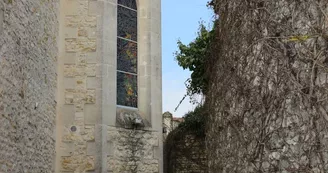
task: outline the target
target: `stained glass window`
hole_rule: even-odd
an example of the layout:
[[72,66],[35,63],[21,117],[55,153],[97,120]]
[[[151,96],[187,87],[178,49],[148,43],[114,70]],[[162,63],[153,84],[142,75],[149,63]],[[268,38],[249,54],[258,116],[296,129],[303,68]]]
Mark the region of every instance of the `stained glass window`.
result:
[[118,72],[117,77],[117,88],[119,95],[117,98],[117,104],[131,107],[137,107],[137,76],[135,75]]
[[130,39],[130,40],[137,41],[137,12],[133,10],[127,8],[123,6],[118,6],[118,36],[123,38]]
[[118,105],[131,107],[138,108],[138,104],[137,67],[138,59],[137,28],[137,8],[135,0],[118,0],[118,6],[117,10],[118,15],[117,22],[118,27],[117,34],[118,32],[117,39],[117,103]]
[[118,4],[119,4],[132,9],[137,10],[137,7],[136,0],[118,0]]
[[136,74],[137,72],[137,43],[132,42],[127,40],[118,38],[117,43],[117,68],[118,70]]

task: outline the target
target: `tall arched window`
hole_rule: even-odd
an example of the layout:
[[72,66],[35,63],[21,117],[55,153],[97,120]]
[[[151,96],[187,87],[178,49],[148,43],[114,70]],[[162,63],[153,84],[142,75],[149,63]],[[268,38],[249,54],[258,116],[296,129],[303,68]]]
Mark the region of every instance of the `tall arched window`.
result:
[[117,17],[117,65],[117,105],[138,108],[138,88],[137,84],[138,76],[138,71],[137,67],[138,63],[138,55],[137,32],[137,7],[136,0],[118,0]]

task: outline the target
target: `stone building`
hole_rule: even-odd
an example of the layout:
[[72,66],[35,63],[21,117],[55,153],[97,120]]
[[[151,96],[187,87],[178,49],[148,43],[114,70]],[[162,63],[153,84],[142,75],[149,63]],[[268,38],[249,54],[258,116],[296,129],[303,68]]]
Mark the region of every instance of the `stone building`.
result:
[[35,0],[31,1],[3,0],[0,4],[0,162],[0,172],[113,172],[146,173],[163,172],[162,156],[163,148],[162,138],[161,67],[161,0]]
[[176,128],[177,128],[180,123],[184,121],[184,119],[183,118],[173,117],[173,115],[169,112],[165,112],[163,115],[163,139],[165,140],[169,133],[175,129]]

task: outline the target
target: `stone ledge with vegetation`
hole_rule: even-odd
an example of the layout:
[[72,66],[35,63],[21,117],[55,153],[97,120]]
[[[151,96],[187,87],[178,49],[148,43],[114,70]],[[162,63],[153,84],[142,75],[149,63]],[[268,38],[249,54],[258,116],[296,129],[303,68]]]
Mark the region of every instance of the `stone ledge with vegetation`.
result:
[[180,123],[178,127],[171,132],[170,132],[165,141],[164,146],[164,173],[203,173],[207,172],[207,163],[205,145],[205,113],[203,107],[199,105],[195,110],[190,112],[186,114],[184,118],[184,122]]

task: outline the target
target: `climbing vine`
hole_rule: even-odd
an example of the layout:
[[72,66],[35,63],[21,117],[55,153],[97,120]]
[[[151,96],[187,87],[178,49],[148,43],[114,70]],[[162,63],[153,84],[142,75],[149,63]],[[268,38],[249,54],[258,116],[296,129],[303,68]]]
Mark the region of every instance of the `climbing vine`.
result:
[[[190,172],[206,172],[207,168],[207,164],[205,152],[205,112],[204,107],[200,105],[193,111],[188,112],[184,117],[184,121],[175,129],[169,134],[165,141],[164,146],[164,161],[165,173],[169,173]],[[189,164],[189,166],[193,165],[192,168],[184,166]]]
[[205,125],[206,111],[202,105],[198,105],[194,110],[189,112],[184,116],[184,120],[183,122],[179,124],[178,129],[181,131],[187,131],[197,136],[198,137],[205,137]]
[[215,40],[211,46],[211,53],[206,64],[209,83],[208,83],[205,107],[209,112],[206,137],[210,172],[253,172],[328,172],[327,146],[325,137],[328,132],[327,128],[328,122],[327,91],[328,81],[327,75],[328,69],[328,32],[328,2],[324,0],[277,0],[273,1],[253,0],[213,0],[212,4],[219,18],[215,32]]

